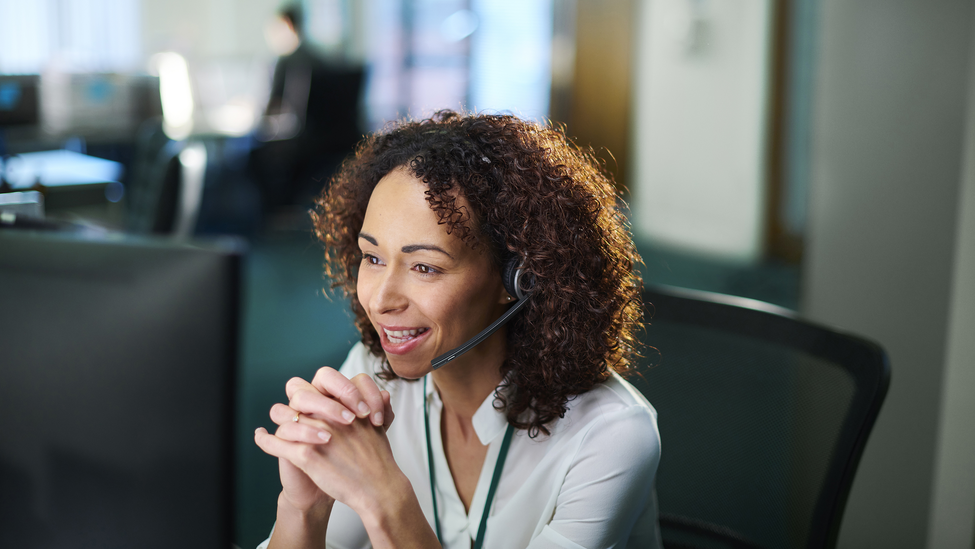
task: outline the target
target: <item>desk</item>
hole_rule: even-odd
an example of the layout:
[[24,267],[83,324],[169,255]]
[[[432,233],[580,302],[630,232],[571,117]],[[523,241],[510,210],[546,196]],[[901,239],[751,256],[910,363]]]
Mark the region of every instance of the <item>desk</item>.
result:
[[120,200],[125,192],[120,180],[124,168],[119,163],[65,150],[50,151],[24,153],[8,158],[4,167],[5,177],[14,191],[29,190],[39,183],[45,195],[47,208],[57,209],[104,204],[106,200],[115,204]]

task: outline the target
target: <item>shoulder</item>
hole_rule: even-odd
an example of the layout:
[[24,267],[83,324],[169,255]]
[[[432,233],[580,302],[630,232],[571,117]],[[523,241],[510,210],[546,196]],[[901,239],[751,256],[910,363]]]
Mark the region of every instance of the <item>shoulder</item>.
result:
[[605,443],[618,457],[631,452],[631,457],[640,456],[655,464],[659,458],[660,438],[657,426],[657,412],[641,393],[615,372],[609,379],[571,400],[565,418],[559,421],[558,430],[564,430],[584,439],[584,447],[597,448]]
[[644,417],[656,425],[657,412],[640,392],[618,374],[613,373],[611,377],[604,382],[598,384],[589,391],[571,398],[568,406],[570,415],[575,416],[575,421],[598,421],[606,417],[619,414]]
[[550,536],[558,536],[560,547],[622,547],[645,535],[655,537],[656,513],[653,496],[653,489],[660,456],[660,440],[656,422],[656,412],[643,396],[626,381],[614,374],[611,378],[569,401],[568,411],[554,426],[548,455],[553,455],[550,470],[558,491],[551,517],[546,526]]

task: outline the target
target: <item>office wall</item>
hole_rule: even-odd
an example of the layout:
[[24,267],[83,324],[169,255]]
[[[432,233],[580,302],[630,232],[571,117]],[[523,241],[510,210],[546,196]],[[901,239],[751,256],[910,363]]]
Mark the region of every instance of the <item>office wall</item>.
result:
[[[930,548],[952,547],[975,548],[975,428],[971,425],[975,415],[975,301],[975,39],[970,61],[966,135],[964,143],[964,161],[956,227],[955,260],[949,309],[949,321],[944,380],[942,386],[941,410],[932,496],[928,542]],[[971,34],[975,38],[975,25]]]
[[638,3],[634,63],[633,171],[630,180],[635,233],[656,243],[735,260],[752,261],[761,257],[765,230],[765,216],[769,78],[772,0],[743,0],[735,2],[695,2],[687,0],[650,0]]
[[273,57],[266,44],[263,33],[265,25],[274,15],[282,0],[144,0],[142,8],[142,32],[145,55],[151,55],[159,51],[174,50],[192,59],[239,56]]
[[[970,235],[959,241],[958,207],[966,146],[965,133],[973,26],[972,2],[965,0],[823,0],[817,85],[815,90],[810,208],[803,276],[803,312],[816,320],[856,332],[880,342],[890,353],[893,371],[891,390],[867,447],[851,494],[839,540],[839,547],[924,548],[934,527],[944,525],[930,519],[935,463],[949,457],[939,451],[943,385],[946,380],[946,335],[962,328],[971,310],[952,312],[953,292],[963,292],[954,277],[971,273],[971,267],[958,267],[959,245],[970,246]],[[960,346],[950,360],[972,360]],[[975,517],[970,513],[960,519],[969,530]],[[957,462],[950,459],[942,477],[957,468]],[[933,547],[972,547],[968,545],[929,545]],[[971,396],[975,387],[958,387]],[[963,498],[975,497],[970,489]]]

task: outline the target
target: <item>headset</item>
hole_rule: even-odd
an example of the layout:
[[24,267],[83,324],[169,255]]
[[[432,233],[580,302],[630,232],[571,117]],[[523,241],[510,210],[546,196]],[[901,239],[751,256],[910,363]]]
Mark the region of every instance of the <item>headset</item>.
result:
[[[534,285],[534,280],[523,277],[524,271],[522,262],[515,256],[506,261],[501,272],[503,285],[507,292],[518,300],[509,309],[490,325],[475,336],[460,346],[432,360],[431,364],[434,370],[439,368],[472,349],[496,331],[513,317],[527,303]],[[524,283],[528,286],[527,290],[522,288]]]

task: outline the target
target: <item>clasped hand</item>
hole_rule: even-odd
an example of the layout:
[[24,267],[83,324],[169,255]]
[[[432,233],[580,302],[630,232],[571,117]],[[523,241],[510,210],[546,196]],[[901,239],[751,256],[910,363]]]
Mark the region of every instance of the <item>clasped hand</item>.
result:
[[300,511],[307,511],[318,505],[338,500],[357,511],[382,496],[378,493],[399,470],[394,461],[385,432],[393,421],[389,392],[379,389],[373,380],[364,373],[349,379],[334,369],[326,367],[319,369],[311,383],[299,378],[292,378],[286,385],[288,404],[275,404],[270,411],[270,417],[278,427],[273,435],[259,427],[255,433],[255,442],[263,451],[278,458],[284,497],[289,505]]

